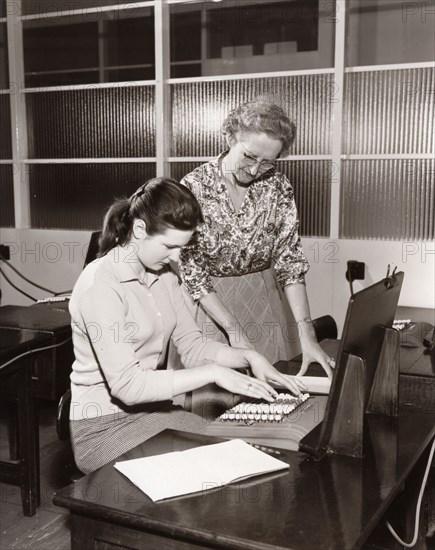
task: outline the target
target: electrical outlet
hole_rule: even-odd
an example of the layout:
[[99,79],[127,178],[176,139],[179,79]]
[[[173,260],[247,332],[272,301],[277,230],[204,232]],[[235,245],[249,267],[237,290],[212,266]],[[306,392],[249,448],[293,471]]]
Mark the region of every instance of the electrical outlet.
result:
[[3,260],[10,260],[10,247],[5,245],[0,245],[0,254]]
[[352,260],[347,262],[346,278],[348,281],[361,280],[365,279],[365,263]]

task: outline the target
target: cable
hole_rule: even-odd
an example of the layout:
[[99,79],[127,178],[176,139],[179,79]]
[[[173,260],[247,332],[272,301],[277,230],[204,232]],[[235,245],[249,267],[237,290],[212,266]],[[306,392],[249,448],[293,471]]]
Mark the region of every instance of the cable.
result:
[[423,478],[421,487],[417,502],[416,509],[415,523],[414,536],[411,542],[409,543],[404,542],[397,534],[394,530],[390,523],[386,520],[386,525],[390,532],[396,540],[398,542],[402,545],[408,548],[415,546],[418,538],[419,519],[422,500],[424,491],[433,457],[435,450],[435,438],[434,438],[430,452],[428,461],[425,472]]
[[71,292],[70,290],[66,291],[59,292],[55,292],[40,285],[32,281],[26,277],[16,268],[7,261],[4,257],[0,255],[0,260],[3,260],[8,267],[14,271],[17,275],[30,284],[34,286],[51,294],[55,295],[66,294]]
[[8,283],[15,289],[22,294],[30,299],[35,302],[37,302],[37,299],[31,296],[16,286],[7,276],[4,272],[3,269],[0,268],[0,272]]
[[5,363],[0,365],[1,368],[3,368],[14,362],[19,359],[27,355],[38,352],[38,351],[42,351],[55,348],[60,346],[66,343],[71,340],[71,337],[68,337],[68,338],[57,344],[52,345],[34,349],[23,353],[13,358]]

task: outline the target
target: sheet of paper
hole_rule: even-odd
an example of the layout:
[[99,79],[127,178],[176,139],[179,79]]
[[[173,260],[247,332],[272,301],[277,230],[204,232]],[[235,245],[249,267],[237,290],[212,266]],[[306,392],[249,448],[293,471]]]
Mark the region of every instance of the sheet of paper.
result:
[[236,439],[220,443],[198,447],[184,451],[130,460],[116,463],[115,467],[128,478],[154,501],[215,488],[244,478],[285,469],[289,467],[287,463],[270,456],[241,440]]

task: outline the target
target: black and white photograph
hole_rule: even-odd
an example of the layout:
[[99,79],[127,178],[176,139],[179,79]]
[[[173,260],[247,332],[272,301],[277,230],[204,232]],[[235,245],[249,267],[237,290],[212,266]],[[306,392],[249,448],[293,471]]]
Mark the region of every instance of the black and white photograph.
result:
[[435,550],[435,0],[0,0],[0,550],[7,550]]

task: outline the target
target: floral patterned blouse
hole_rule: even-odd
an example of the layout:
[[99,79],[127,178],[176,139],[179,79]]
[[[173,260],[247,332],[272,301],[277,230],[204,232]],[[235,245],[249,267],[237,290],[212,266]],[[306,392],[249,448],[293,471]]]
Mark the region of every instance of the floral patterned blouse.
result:
[[220,157],[199,167],[184,177],[181,182],[194,193],[202,209],[204,222],[194,234],[190,242],[182,251],[179,264],[182,280],[194,301],[214,291],[211,277],[239,276],[264,270],[273,265],[279,284],[283,287],[289,284],[304,282],[309,266],[303,252],[298,231],[299,222],[292,187],[286,176],[279,172],[270,173],[252,183],[249,188],[238,212],[235,210],[219,168],[219,160],[227,153],[223,153]]

